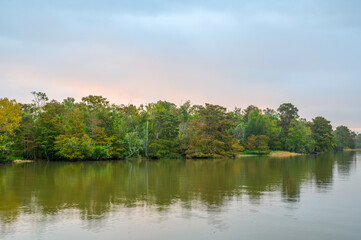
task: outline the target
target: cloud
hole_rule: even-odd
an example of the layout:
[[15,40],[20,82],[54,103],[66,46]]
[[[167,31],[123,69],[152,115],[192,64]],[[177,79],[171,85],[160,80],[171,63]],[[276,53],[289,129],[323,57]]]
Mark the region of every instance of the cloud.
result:
[[315,116],[322,115],[331,120],[334,125],[344,124],[356,128],[361,126],[360,89],[361,27],[360,1],[346,1],[335,0],[313,1],[309,0],[296,2],[282,1],[169,1],[109,1],[34,1],[15,0],[0,2],[0,81],[2,85],[0,95],[30,101],[29,91],[40,90],[59,100],[68,96],[79,97],[90,94],[101,94],[119,103],[138,103],[154,101],[161,99],[172,101],[178,104],[189,99],[196,103],[209,102],[226,106],[231,109],[235,106],[244,107],[250,104],[276,108],[283,102],[292,102],[298,106],[302,115],[310,119]]

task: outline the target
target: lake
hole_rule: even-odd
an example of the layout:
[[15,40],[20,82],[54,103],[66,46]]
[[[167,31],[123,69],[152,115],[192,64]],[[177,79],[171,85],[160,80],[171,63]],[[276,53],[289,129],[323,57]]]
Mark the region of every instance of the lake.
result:
[[349,239],[361,240],[361,152],[343,152],[345,153],[300,156],[291,158],[245,157],[241,159],[193,160],[125,161],[84,162],[40,162],[0,166],[0,239],[173,239]]

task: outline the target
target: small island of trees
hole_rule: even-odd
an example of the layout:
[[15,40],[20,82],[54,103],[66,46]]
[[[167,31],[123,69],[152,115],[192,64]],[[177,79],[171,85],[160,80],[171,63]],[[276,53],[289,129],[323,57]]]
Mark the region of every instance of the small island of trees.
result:
[[7,98],[0,99],[0,160],[6,160],[18,158],[56,160],[91,160],[137,158],[141,157],[154,159],[165,158],[206,158],[233,157],[243,154],[266,154],[272,151],[280,150],[301,153],[315,153],[333,151],[341,151],[345,148],[361,148],[361,134],[357,134],[345,126],[339,126],[334,130],[328,120],[320,116],[313,118],[311,122],[299,117],[297,107],[289,103],[282,104],[277,110],[269,109],[261,109],[252,105],[242,110],[237,108],[233,111],[227,111],[225,107],[210,104],[200,105],[191,105],[189,101],[178,107],[174,104],[166,101],[137,106],[131,104],[127,105],[120,105],[112,104],[104,97],[91,95],[82,98],[81,102],[76,102],[74,98],[68,98],[60,102],[53,100],[49,100],[46,94],[41,92],[32,92],[34,98],[31,104],[22,104]]

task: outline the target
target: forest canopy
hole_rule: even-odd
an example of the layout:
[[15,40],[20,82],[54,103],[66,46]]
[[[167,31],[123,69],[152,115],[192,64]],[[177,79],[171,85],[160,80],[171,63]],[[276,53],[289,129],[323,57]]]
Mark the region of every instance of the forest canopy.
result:
[[313,153],[361,147],[361,134],[357,134],[345,126],[338,126],[334,131],[330,121],[319,115],[310,121],[299,117],[297,107],[290,103],[284,103],[277,110],[269,109],[261,109],[252,105],[243,110],[239,108],[229,111],[224,107],[210,104],[200,105],[193,105],[188,101],[180,106],[164,101],[136,106],[131,104],[127,105],[120,105],[112,104],[104,97],[91,95],[82,98],[80,102],[76,102],[74,98],[67,98],[61,102],[50,100],[44,92],[33,92],[33,101],[29,104],[24,104],[5,98],[0,99],[0,159],[8,159],[12,157],[20,157],[28,159],[65,160],[90,160],[136,158],[140,157],[151,158],[199,158],[232,157],[245,153],[267,154],[272,150],[283,150],[300,153]]

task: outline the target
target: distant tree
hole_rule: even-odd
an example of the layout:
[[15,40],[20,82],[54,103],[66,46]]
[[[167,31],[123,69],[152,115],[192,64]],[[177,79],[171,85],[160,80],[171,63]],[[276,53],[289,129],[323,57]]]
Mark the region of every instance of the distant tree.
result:
[[268,116],[261,113],[261,112],[257,110],[253,110],[249,113],[248,120],[245,126],[245,134],[246,140],[249,136],[254,135],[264,135],[268,137],[268,142],[269,146],[273,149],[278,149],[280,146],[279,140],[279,136],[281,131],[280,127],[277,124],[277,120],[271,120]]
[[56,138],[56,147],[58,150],[58,154],[62,157],[71,160],[79,160],[88,159],[92,158],[94,152],[94,148],[95,146],[92,140],[88,135],[84,135],[80,137],[62,135]]
[[357,148],[361,148],[361,134],[357,134],[357,136],[355,138],[355,147]]
[[286,136],[288,133],[288,129],[290,128],[291,124],[291,122],[297,119],[298,119],[298,108],[293,105],[294,104],[289,103],[285,103],[281,105],[280,106],[277,110],[279,114],[280,121],[279,123],[280,125],[284,130]]
[[105,98],[101,96],[90,95],[86,97],[84,97],[83,96],[82,101],[89,109],[94,111],[102,109],[109,107],[109,101]]
[[178,113],[180,125],[179,126],[179,131],[181,139],[185,134],[185,130],[188,128],[188,124],[192,118],[191,107],[190,101],[186,101],[184,104],[179,107]]
[[244,108],[243,115],[243,119],[245,123],[248,121],[249,114],[253,111],[261,112],[261,110],[257,107],[253,105],[249,105],[245,110]]
[[324,118],[319,116],[313,119],[311,124],[312,136],[316,143],[315,150],[317,152],[325,152],[329,151],[333,148],[334,144],[334,140],[332,132],[332,127],[329,121]]
[[13,138],[16,130],[20,125],[22,117],[22,112],[20,108],[20,104],[19,104],[14,100],[10,100],[7,98],[2,98],[0,101],[0,158],[4,158],[10,154],[11,148],[14,143],[14,139]]
[[34,92],[31,92],[33,96],[33,100],[32,100],[34,108],[34,113],[37,118],[41,112],[43,107],[49,99],[46,94],[47,93],[32,91]]
[[82,98],[81,106],[85,106],[81,110],[83,114],[86,127],[86,132],[93,140],[97,145],[107,145],[111,144],[109,136],[108,137],[107,132],[112,126],[112,121],[109,121],[110,110],[110,106],[109,102],[105,97],[99,96],[90,95]]
[[267,108],[263,110],[263,114],[267,116],[272,120],[278,120],[279,118],[279,114],[273,109]]
[[246,144],[246,149],[257,153],[267,153],[269,150],[269,148],[268,143],[269,139],[268,137],[264,135],[260,135],[256,136],[254,135],[252,135],[248,137]]
[[64,122],[63,119],[65,111],[64,105],[54,100],[42,106],[42,111],[37,121],[37,132],[35,142],[36,140],[36,145],[39,149],[39,157],[48,159],[49,160],[55,157],[57,151],[56,150],[54,145],[56,137],[63,133]]
[[[178,139],[180,122],[179,120],[178,111],[175,104],[164,101],[158,101],[157,103],[148,105],[148,110],[151,114],[150,122],[151,126],[151,129],[149,137],[149,141],[150,157],[159,158],[180,156],[179,143]],[[185,112],[183,117],[187,117]]]
[[230,129],[230,134],[240,141],[241,144],[244,144],[246,142],[245,125],[242,120],[241,121],[237,121],[237,125],[234,127]]
[[61,159],[115,159],[127,157],[174,158],[182,157],[195,158],[231,157],[245,149],[241,146],[246,146],[248,150],[260,153],[265,151],[281,149],[298,152],[319,152],[332,150],[336,140],[336,149],[361,147],[361,135],[357,135],[344,126],[340,126],[333,132],[329,121],[321,117],[317,117],[310,123],[303,119],[299,119],[297,108],[289,103],[282,104],[277,111],[268,108],[264,110],[252,105],[243,110],[238,108],[228,113],[225,107],[210,104],[200,105],[191,105],[189,101],[178,107],[174,104],[166,101],[160,101],[139,106],[110,104],[108,100],[101,96],[90,95],[77,102],[72,98],[68,97],[60,103],[54,100],[50,101],[46,94],[41,92],[32,92],[34,98],[31,104],[17,104],[14,100],[0,99],[0,157],[4,158],[11,155],[33,159],[41,158],[50,160]]
[[315,147],[316,143],[314,139],[312,137],[312,133],[311,129],[308,125],[305,120],[295,120],[291,123],[291,127],[289,129],[288,135],[286,139],[285,146],[286,150],[294,152],[303,153],[311,153],[315,151]]
[[143,152],[146,147],[146,141],[147,131],[145,131],[144,126],[146,126],[146,122],[147,118],[142,117],[137,107],[133,105],[129,105],[121,107],[122,115],[121,124],[119,127],[119,131],[121,131],[121,135],[124,135],[124,145],[125,149],[124,156],[127,157],[137,157]]
[[352,132],[348,127],[344,126],[338,126],[334,132],[333,131],[335,143],[335,149],[338,150],[342,151],[345,148],[354,148],[355,146],[355,140]]
[[36,107],[40,109],[41,107],[42,109],[42,105],[43,107],[49,99],[46,94],[47,93],[42,92],[38,92],[35,91],[31,92],[34,98],[33,100],[32,100]]
[[227,113],[226,108],[216,105],[206,104],[204,108],[199,108],[199,111],[196,117],[190,122],[188,131],[189,137],[187,144],[186,156],[189,158],[206,157],[234,156],[237,152],[243,148],[239,145],[239,141],[232,136],[228,132],[234,124],[234,120],[232,119],[231,114]]
[[22,116],[22,120],[21,120],[19,128],[16,130],[14,140],[14,150],[17,156],[23,157],[29,159],[37,159],[36,149],[37,145],[36,144],[36,130],[34,112],[34,104],[21,104]]

